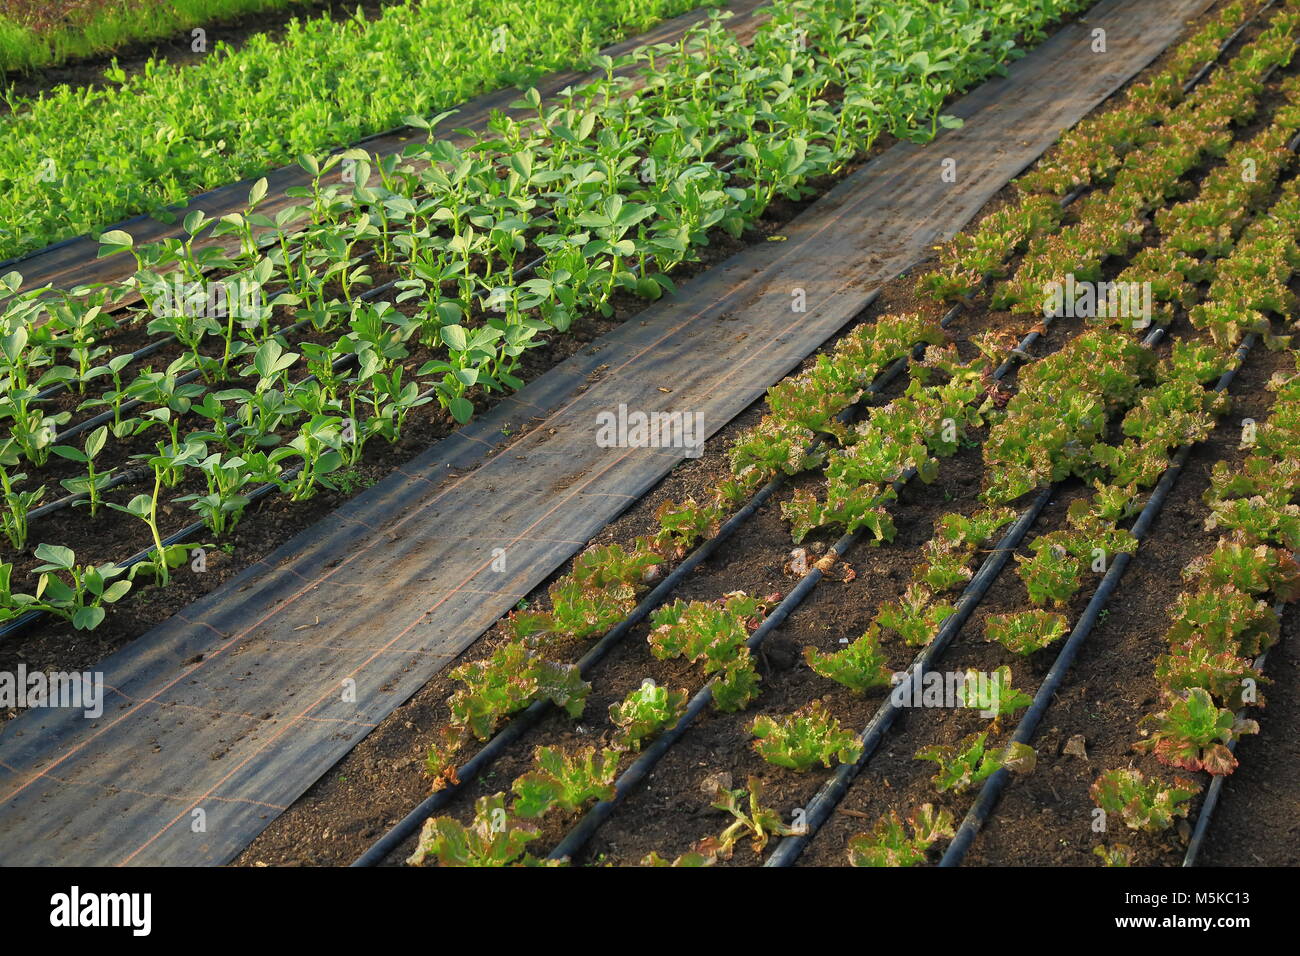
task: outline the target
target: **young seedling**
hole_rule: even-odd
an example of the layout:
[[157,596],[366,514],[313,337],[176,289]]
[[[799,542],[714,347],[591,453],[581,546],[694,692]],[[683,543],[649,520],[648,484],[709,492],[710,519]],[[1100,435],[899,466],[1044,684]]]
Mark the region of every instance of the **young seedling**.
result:
[[1259,732],[1257,721],[1237,717],[1229,710],[1219,708],[1205,689],[1197,687],[1189,690],[1185,696],[1173,699],[1164,711],[1144,717],[1139,727],[1147,738],[1134,744],[1135,749],[1153,754],[1164,764],[1190,771],[1203,770],[1214,775],[1230,774],[1237,768],[1237,760],[1227,746],[1244,735]]
[[758,778],[750,777],[746,788],[729,789],[719,785],[716,790],[717,799],[711,806],[731,814],[734,819],[719,836],[706,838],[696,848],[700,853],[726,860],[731,858],[736,843],[746,835],[751,836],[751,846],[756,854],[761,854],[771,837],[791,834],[794,830],[783,823],[778,812],[761,805],[762,787]]
[[[130,581],[122,579],[123,569],[113,564],[94,566],[77,564],[73,549],[42,543],[35,548],[35,557],[44,562],[32,570],[40,576],[34,597],[28,609],[42,608],[69,620],[77,630],[93,630],[104,620],[106,613],[103,605],[117,603],[131,588]],[[60,573],[68,575],[68,582],[59,577]]]
[[630,692],[622,702],[609,705],[610,721],[623,732],[618,739],[619,746],[638,751],[643,741],[656,735],[676,723],[684,711],[688,695],[686,690],[676,691],[655,685],[653,681],[647,680]]
[[91,518],[97,516],[101,503],[100,491],[111,478],[113,469],[100,473],[95,469],[95,459],[102,451],[108,438],[108,427],[104,425],[94,430],[86,438],[83,450],[72,446],[55,446],[52,451],[61,457],[84,465],[87,472],[85,477],[77,477],[60,482],[66,490],[73,494],[85,494]]
[[753,744],[755,751],[769,763],[802,773],[819,763],[828,768],[835,763],[853,763],[861,756],[862,747],[853,733],[841,729],[838,719],[834,718],[820,701],[815,701],[790,716],[779,718],[761,715],[752,722],[750,732],[756,739]]
[[928,802],[913,812],[905,823],[894,810],[880,819],[870,833],[852,837],[847,848],[850,865],[857,867],[903,867],[919,865],[926,861],[926,852],[937,839],[954,837],[953,817],[948,810],[937,810]]
[[4,510],[0,514],[0,528],[15,549],[25,548],[28,536],[28,516],[32,508],[36,507],[44,495],[45,487],[41,486],[31,491],[18,491],[13,484],[26,480],[25,473],[10,474],[8,469],[17,465],[20,460],[16,444],[11,438],[0,446],[0,489],[3,493]]
[[612,798],[614,794],[613,782],[618,768],[620,751],[613,749],[598,751],[593,747],[583,748],[571,753],[558,748],[538,747],[535,752],[535,769],[516,778],[511,787],[516,795],[513,809],[517,816],[530,819],[539,818],[555,807],[573,813],[588,803]]
[[1026,707],[1032,702],[1033,698],[1022,691],[1013,688],[1010,666],[1003,665],[998,668],[986,679],[974,671],[967,671],[965,680],[958,685],[958,696],[961,706],[981,712],[997,721]]
[[881,650],[879,644],[879,628],[873,625],[863,635],[841,650],[829,653],[823,653],[812,647],[805,648],[804,656],[808,666],[820,675],[841,684],[859,695],[875,688],[889,686],[892,672],[889,667],[888,657]]
[[986,622],[986,640],[999,643],[1010,652],[1026,656],[1053,643],[1066,633],[1068,623],[1064,615],[1040,610],[1030,610],[1025,612],[991,615]]
[[527,860],[526,845],[540,836],[537,827],[510,816],[505,807],[505,793],[482,797],[476,802],[474,818],[468,827],[449,816],[432,817],[424,824],[416,850],[406,861],[408,865],[423,866],[435,860],[442,866],[499,867],[519,864]]
[[950,791],[962,794],[972,786],[981,782],[1003,767],[1013,772],[1030,772],[1036,763],[1036,753],[1026,744],[1013,742],[1001,748],[990,748],[987,744],[989,732],[985,731],[965,737],[957,746],[935,745],[916,752],[915,758],[934,762],[940,768],[933,780],[939,793]]
[[546,698],[575,718],[582,715],[590,685],[582,680],[576,665],[562,665],[546,661],[520,642],[512,642],[498,647],[487,660],[466,662],[448,673],[451,679],[467,685],[452,695],[448,702],[453,724],[463,728],[480,740],[486,740],[492,735],[502,718],[523,709],[536,700]]
[[1102,773],[1090,788],[1090,795],[1097,806],[1108,814],[1118,815],[1130,829],[1153,833],[1168,829],[1176,816],[1186,817],[1189,809],[1188,801],[1200,791],[1200,784],[1178,777],[1173,787],[1166,787],[1158,779],[1148,779],[1137,769],[1115,769]]

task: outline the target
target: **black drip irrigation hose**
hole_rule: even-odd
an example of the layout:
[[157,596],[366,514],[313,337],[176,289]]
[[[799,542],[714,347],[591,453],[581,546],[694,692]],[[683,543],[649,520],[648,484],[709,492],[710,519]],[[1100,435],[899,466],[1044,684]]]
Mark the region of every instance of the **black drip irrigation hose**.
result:
[[[1133,553],[1122,552],[1117,555],[1062,648],[1012,737],[1012,742],[1028,744],[1085,640],[1089,635],[1132,560]],[[1009,771],[1001,767],[986,780],[939,864],[943,867],[959,866],[979,832],[990,817],[1009,776]],[[1168,495],[1180,476],[1196,443],[1191,443],[1180,447],[1161,477],[1130,531],[1140,546],[1160,512]],[[1215,387],[1214,392],[1224,392],[1229,386],[1257,337],[1253,332],[1246,337],[1236,351],[1237,364],[1222,375]]]
[[783,838],[764,865],[768,867],[784,867],[792,865],[847,793],[853,782],[863,769],[903,708],[895,702],[895,693],[907,694],[905,688],[920,680],[960,631],[971,614],[981,601],[1052,497],[1054,485],[1043,488],[987,557],[962,593],[952,614],[944,620],[934,638],[913,661],[906,679],[886,697],[859,737],[863,750],[857,762],[841,764],[804,810],[804,823],[798,832]]

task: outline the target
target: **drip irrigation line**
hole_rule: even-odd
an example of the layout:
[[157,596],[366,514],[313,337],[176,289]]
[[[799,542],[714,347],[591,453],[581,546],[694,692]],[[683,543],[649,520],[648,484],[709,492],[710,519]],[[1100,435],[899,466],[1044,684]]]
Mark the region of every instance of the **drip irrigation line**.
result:
[[[1132,560],[1132,552],[1119,552],[1056,658],[1011,739],[1015,743],[1028,744],[1085,640],[1089,635]],[[989,818],[1009,776],[1007,768],[1000,768],[986,780],[939,864],[943,867],[959,866],[980,830]],[[1160,512],[1168,495],[1180,476],[1197,442],[1181,446],[1165,470],[1130,531],[1140,546]],[[1237,365],[1224,372],[1214,388],[1214,392],[1222,392],[1229,388],[1257,336],[1251,332],[1236,350]]]
[[[29,521],[63,510],[89,498],[89,492],[77,492],[32,509],[26,514]],[[149,472],[142,469],[132,469],[115,476],[96,489],[97,493],[101,494],[119,487],[142,480]]]
[[960,631],[971,614],[979,604],[1054,494],[1056,486],[1045,486],[986,558],[963,591],[953,613],[944,620],[933,640],[916,657],[907,671],[908,677],[889,693],[859,736],[863,751],[857,761],[841,764],[804,809],[804,824],[797,833],[784,837],[764,865],[768,867],[786,867],[794,863],[838,805],[866,765],[904,706],[895,702],[896,693],[906,699],[910,688],[928,671]]

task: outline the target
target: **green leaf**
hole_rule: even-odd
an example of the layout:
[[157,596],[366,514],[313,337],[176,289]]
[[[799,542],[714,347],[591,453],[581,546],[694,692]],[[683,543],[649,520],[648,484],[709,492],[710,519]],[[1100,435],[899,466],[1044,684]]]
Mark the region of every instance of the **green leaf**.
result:
[[101,234],[99,239],[100,247],[96,258],[102,258],[133,248],[133,238],[123,230],[112,230]]
[[42,543],[35,548],[34,555],[39,560],[63,570],[71,570],[75,565],[75,552],[70,548],[63,546]]
[[106,617],[104,609],[98,606],[78,608],[74,613],[72,620],[74,628],[78,630],[94,630]]
[[472,403],[467,399],[458,396],[451,399],[448,405],[449,411],[457,422],[463,425],[470,421],[473,415],[474,408]]

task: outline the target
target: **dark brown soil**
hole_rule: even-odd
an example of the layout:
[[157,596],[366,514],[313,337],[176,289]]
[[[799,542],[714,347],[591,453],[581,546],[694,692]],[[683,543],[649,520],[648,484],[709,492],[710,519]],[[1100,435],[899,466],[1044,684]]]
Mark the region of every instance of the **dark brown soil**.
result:
[[1264,672],[1274,682],[1267,687],[1268,706],[1258,717],[1261,727],[1260,733],[1243,739],[1235,752],[1241,765],[1228,779],[1199,860],[1200,866],[1300,866],[1300,655],[1300,616],[1293,605],[1283,619],[1282,642],[1269,653]]

